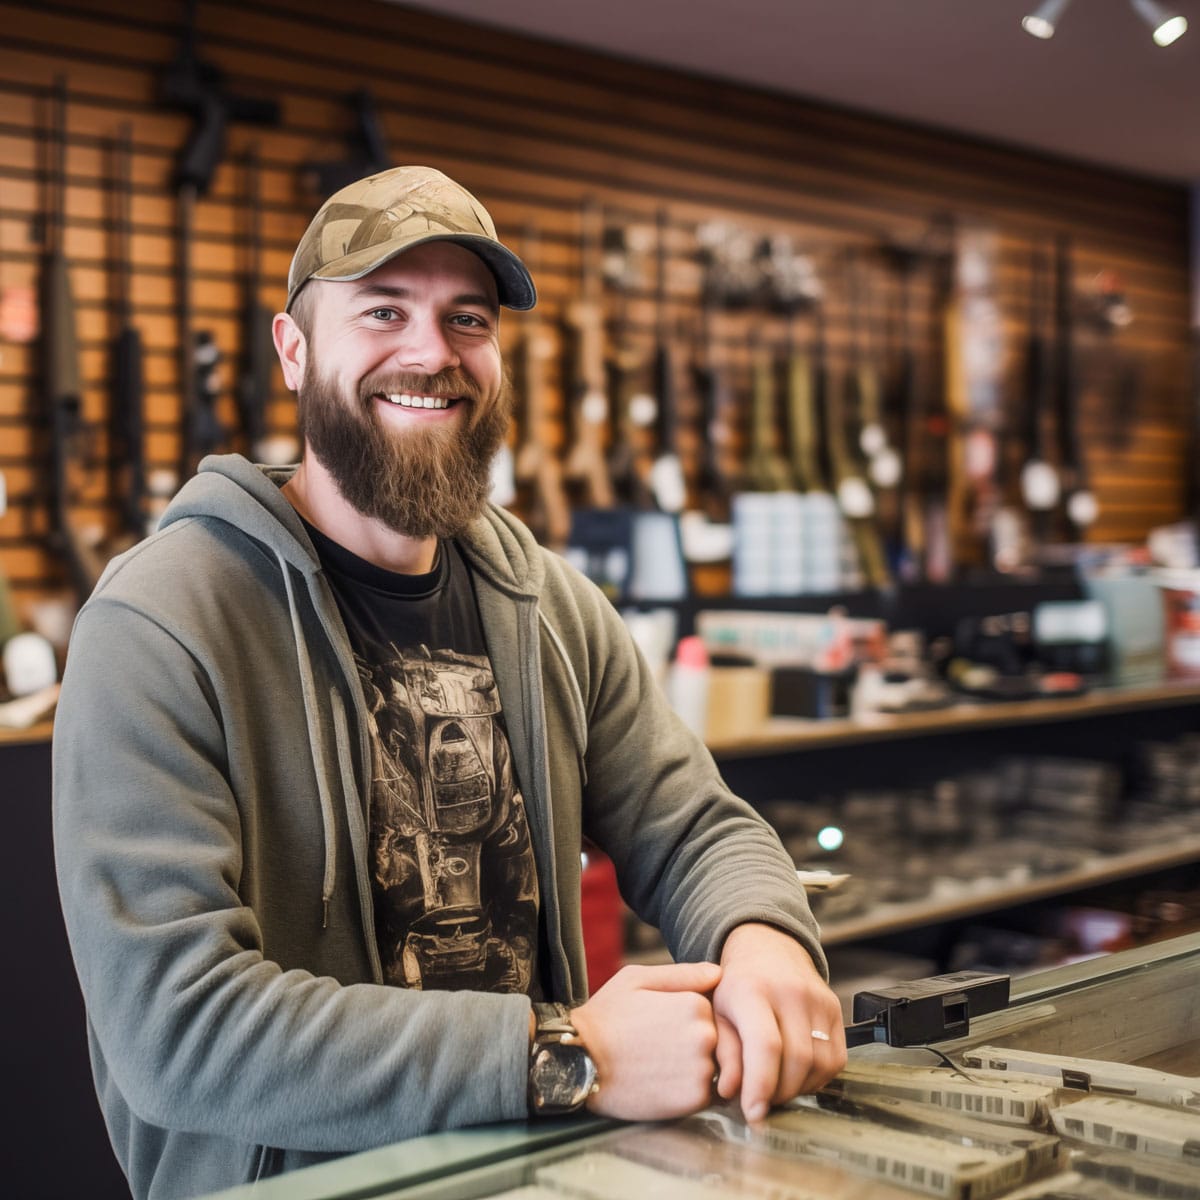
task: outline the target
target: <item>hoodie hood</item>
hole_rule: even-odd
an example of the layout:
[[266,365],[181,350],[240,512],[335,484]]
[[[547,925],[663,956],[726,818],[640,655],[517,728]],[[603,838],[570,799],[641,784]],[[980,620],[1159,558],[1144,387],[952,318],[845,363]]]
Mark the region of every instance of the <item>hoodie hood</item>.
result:
[[[267,467],[254,464],[239,454],[208,455],[164,512],[159,524],[160,529],[191,516],[228,521],[247,535],[270,547],[275,555],[307,576],[320,571],[320,562],[300,518],[280,489],[294,476],[297,466]],[[491,504],[458,540],[474,568],[494,585],[513,597],[537,598],[545,584],[545,568],[537,542],[526,527],[505,510]]]

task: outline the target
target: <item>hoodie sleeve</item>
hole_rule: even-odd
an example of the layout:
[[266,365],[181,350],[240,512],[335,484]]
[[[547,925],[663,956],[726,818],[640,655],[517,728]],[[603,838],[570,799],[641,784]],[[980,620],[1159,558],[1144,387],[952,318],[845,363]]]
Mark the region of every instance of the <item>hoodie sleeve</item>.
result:
[[[256,811],[230,787],[222,704],[204,664],[177,637],[131,604],[99,598],[84,608],[75,628],[54,734],[54,840],[62,905],[94,1043],[111,1082],[136,1118],[160,1128],[296,1150],[350,1152],[436,1129],[525,1116],[528,1000],[525,996],[411,991],[284,968],[264,954],[262,929],[252,903],[244,894],[243,836]],[[312,904],[301,895],[290,921],[309,921]],[[363,937],[357,925],[341,937]]]
[[659,928],[677,961],[718,960],[726,936],[735,926],[752,920],[773,925],[797,937],[827,978],[828,971],[817,928],[794,865],[773,828],[725,784],[709,751],[674,713],[615,609],[589,584],[583,579],[576,583],[578,603],[591,632],[573,659],[588,666],[578,673],[588,714],[585,803],[585,830],[614,860],[622,895],[640,918]]

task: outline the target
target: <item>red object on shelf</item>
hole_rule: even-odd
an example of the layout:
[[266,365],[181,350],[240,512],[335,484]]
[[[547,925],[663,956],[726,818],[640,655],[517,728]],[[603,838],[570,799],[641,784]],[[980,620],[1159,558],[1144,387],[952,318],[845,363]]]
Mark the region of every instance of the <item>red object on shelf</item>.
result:
[[592,846],[587,846],[583,853],[581,880],[581,909],[589,992],[593,994],[622,967],[624,949],[624,908],[617,884],[615,869],[610,859]]

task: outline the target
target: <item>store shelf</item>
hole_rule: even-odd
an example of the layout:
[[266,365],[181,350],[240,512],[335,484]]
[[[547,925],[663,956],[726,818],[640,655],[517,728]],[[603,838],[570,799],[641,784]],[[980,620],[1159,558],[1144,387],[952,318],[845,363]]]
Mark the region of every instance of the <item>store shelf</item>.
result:
[[[1099,856],[1088,865],[1069,872],[1049,875],[1017,885],[999,884],[966,888],[956,897],[929,897],[905,903],[875,905],[861,916],[821,922],[821,944],[826,947],[851,944],[894,933],[932,926],[982,913],[1010,909],[1023,904],[1065,895],[1071,892],[1200,861],[1200,835],[1174,841],[1170,845],[1116,855]],[[624,962],[652,965],[671,961],[665,946],[628,953]]]
[[846,944],[905,930],[938,924],[985,912],[1016,907],[1023,904],[1057,896],[1088,887],[1100,885],[1194,862],[1200,862],[1200,835],[1172,842],[1168,845],[1114,855],[1099,856],[1086,865],[1068,872],[1049,875],[1018,884],[964,887],[963,892],[954,896],[927,897],[911,902],[877,905],[860,916],[822,923],[822,944],[827,945]]
[[845,745],[1006,726],[1071,720],[1200,702],[1200,680],[1164,681],[1154,685],[1104,688],[1074,697],[988,703],[967,701],[946,709],[906,714],[879,714],[865,719],[834,719],[772,718],[757,733],[732,739],[708,738],[708,746],[717,760],[778,754],[813,747]]
[[[1001,703],[965,702],[948,709],[899,715],[881,714],[863,720],[831,719],[772,718],[753,735],[732,739],[708,738],[708,746],[717,759],[761,756],[808,748],[900,739],[932,734],[1076,719],[1200,702],[1200,680],[1164,681],[1155,685],[1103,688],[1077,697]],[[0,745],[37,743],[50,740],[53,724],[46,720],[26,729],[0,729]]]
[[0,727],[0,746],[34,744],[48,742],[51,736],[53,725],[51,721],[44,721],[27,728],[17,729]]

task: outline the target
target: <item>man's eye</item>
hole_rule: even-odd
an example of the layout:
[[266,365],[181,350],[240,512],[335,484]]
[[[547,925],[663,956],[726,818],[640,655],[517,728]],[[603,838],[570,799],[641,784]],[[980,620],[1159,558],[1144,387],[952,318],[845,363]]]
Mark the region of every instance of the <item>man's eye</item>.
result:
[[464,327],[477,328],[485,328],[487,323],[480,317],[474,314],[466,313],[460,313],[451,318],[452,322]]
[[382,307],[371,310],[368,315],[375,319],[383,321],[389,321],[393,319],[397,316],[396,310],[389,307]]

